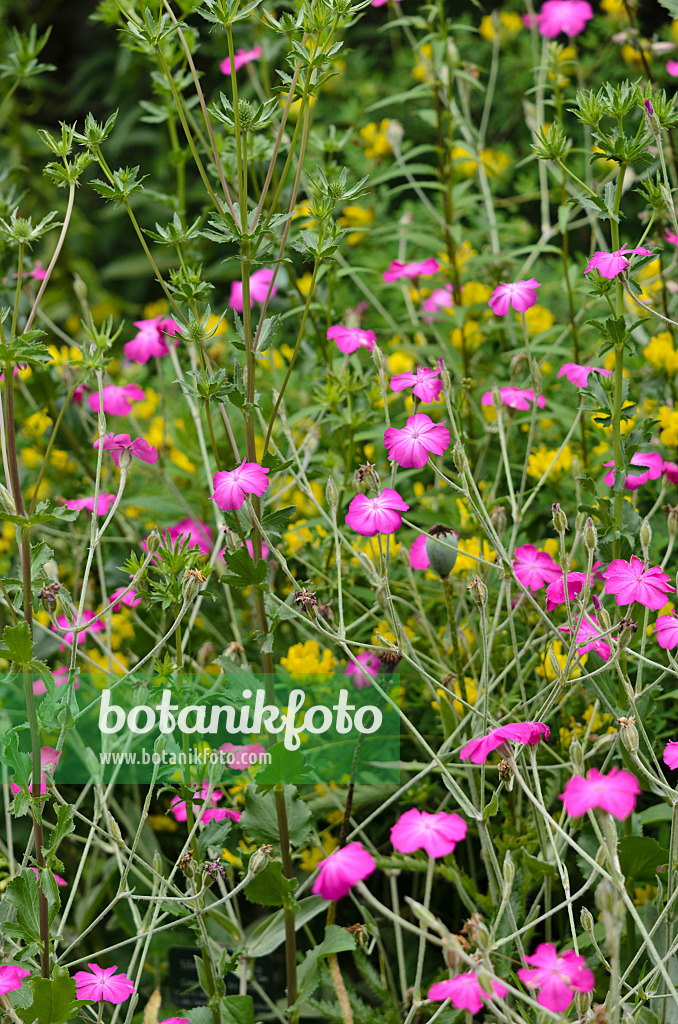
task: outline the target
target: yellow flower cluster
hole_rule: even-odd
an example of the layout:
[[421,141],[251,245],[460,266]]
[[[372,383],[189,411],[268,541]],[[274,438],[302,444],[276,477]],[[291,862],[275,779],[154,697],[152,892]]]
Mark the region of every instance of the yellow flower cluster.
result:
[[[511,39],[521,32],[523,28],[523,24],[521,16],[518,12],[502,12],[499,13],[499,34],[502,41]],[[481,20],[479,28],[479,33],[484,40],[491,41],[495,39],[495,29],[492,16],[486,15]]]
[[660,429],[660,439],[662,443],[669,447],[678,447],[678,410],[675,410],[668,406],[664,405],[659,407],[657,411],[657,417],[659,421]]
[[[181,449],[173,444],[166,430],[166,425],[163,416],[156,416],[151,421],[150,428],[145,435],[146,442],[160,450],[167,448],[168,457],[178,468],[187,473],[195,472],[196,467]],[[185,433],[185,425],[183,419],[177,419],[173,422],[181,433]]]
[[643,352],[644,357],[657,371],[663,371],[672,376],[678,372],[678,353],[674,347],[672,335],[667,331],[663,331],[652,337]]
[[338,664],[337,660],[329,649],[321,649],[317,640],[309,640],[304,642],[292,645],[288,650],[286,657],[281,658],[281,663],[293,677],[309,675],[323,675],[331,673]]
[[[550,682],[554,681],[558,677],[552,664],[551,654],[554,655],[562,673],[565,667],[567,660],[567,651],[563,649],[563,645],[561,641],[553,641],[542,656],[542,662],[536,669],[536,674]],[[568,679],[571,680],[579,678],[581,674],[581,668],[579,663],[585,664],[588,658],[588,654],[581,654],[577,660],[573,660],[569,668]]]
[[[557,449],[551,449],[541,446],[531,453],[528,460],[528,475],[534,479],[540,479],[548,469],[557,454]],[[551,468],[550,477],[555,479],[571,469],[573,459],[570,446],[566,445],[557,460]]]
[[372,224],[375,218],[375,214],[374,210],[360,206],[359,204],[348,204],[343,209],[342,215],[338,219],[340,226],[346,229],[350,229],[349,233],[346,238],[348,244],[354,246],[360,243],[364,238],[367,230]]
[[[547,308],[536,304],[525,312],[525,319],[528,332],[531,335],[537,335],[551,328],[555,322],[555,318],[552,312]],[[520,315],[516,317],[520,321]]]
[[458,544],[458,556],[454,567],[452,571],[455,575],[470,571],[478,572],[482,566],[476,559],[481,558],[488,562],[492,563],[496,553],[485,539],[481,542],[479,536],[466,539],[459,539]]
[[[465,177],[470,177],[477,172],[478,164],[478,158],[466,144],[458,144],[452,147],[451,155],[456,171]],[[480,159],[489,177],[499,177],[507,170],[511,163],[511,158],[503,151],[486,148],[480,152]]]
[[320,833],[321,845],[310,846],[303,848],[300,852],[301,858],[299,863],[302,870],[310,873],[315,870],[319,862],[332,853],[338,847],[338,839],[333,836],[329,830],[325,830]]
[[583,722],[577,721],[574,716],[570,716],[569,723],[569,728],[560,727],[560,739],[563,746],[568,748],[574,736],[581,740],[588,731],[590,736],[596,737],[605,733],[614,733],[618,731],[612,727],[613,717],[609,714],[597,712],[594,717],[594,707],[590,704],[583,713]]
[[378,126],[374,121],[369,123],[360,129],[360,135],[366,144],[365,153],[368,158],[377,160],[385,156],[392,154],[392,149],[387,134],[390,124],[390,119],[383,119]]

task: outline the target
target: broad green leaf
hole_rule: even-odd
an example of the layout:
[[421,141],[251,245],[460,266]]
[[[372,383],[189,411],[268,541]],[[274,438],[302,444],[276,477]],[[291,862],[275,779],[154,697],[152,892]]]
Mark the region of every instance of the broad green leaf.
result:
[[314,782],[313,778],[305,762],[305,756],[300,750],[288,750],[282,741],[270,748],[270,762],[257,773],[257,787],[266,787],[280,783],[297,785]]
[[[250,785],[245,792],[245,809],[240,820],[240,825],[249,838],[258,845],[269,844],[279,849],[279,828],[274,793],[270,791],[262,795],[255,785]],[[298,798],[295,786],[284,786],[284,791],[290,841],[292,846],[299,846],[306,842],[311,833],[311,810]]]
[[289,903],[291,895],[297,884],[297,880],[293,878],[287,879],[282,872],[282,864],[278,861],[270,861],[268,865],[254,877],[244,890],[247,898],[250,902],[266,906],[279,907]]
[[34,998],[28,1007],[17,1008],[17,1015],[27,1024],[32,1024],[37,1020],[38,1024],[64,1024],[76,1017],[84,1006],[90,1002],[76,998],[76,983],[65,967],[56,966],[53,970],[51,978],[47,979],[39,977],[30,978],[29,985]]
[[627,880],[631,879],[635,882],[654,883],[657,869],[667,864],[669,853],[653,838],[646,836],[632,835],[621,838],[619,845],[619,859],[622,872]]

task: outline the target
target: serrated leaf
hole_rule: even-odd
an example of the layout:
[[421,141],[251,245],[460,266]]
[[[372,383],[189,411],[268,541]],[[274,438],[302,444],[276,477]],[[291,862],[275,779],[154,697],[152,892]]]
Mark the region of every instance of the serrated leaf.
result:
[[277,861],[270,861],[265,868],[256,875],[244,890],[246,897],[250,902],[271,907],[280,907],[288,903],[298,881],[294,878],[287,878],[283,875],[281,862]]
[[32,659],[33,651],[33,643],[28,623],[23,621],[14,626],[6,626],[3,632],[3,641],[7,650],[2,652],[5,658],[23,667],[28,667]]
[[288,750],[282,741],[274,745],[269,751],[270,759],[269,763],[257,773],[257,787],[267,787],[280,783],[298,785],[312,783],[314,780],[307,767],[304,754],[299,750]]
[[91,1002],[76,998],[76,983],[65,967],[58,966],[53,969],[50,979],[38,977],[31,978],[28,984],[34,998],[29,1006],[17,1008],[17,1015],[27,1024],[32,1024],[37,1020],[38,1024],[64,1024],[79,1015],[81,1009]]
[[[279,832],[277,811],[273,791],[262,795],[254,784],[245,790],[245,809],[240,820],[240,826],[250,839],[258,845],[266,844],[279,848]],[[294,847],[303,845],[311,834],[311,812],[307,805],[298,798],[296,788],[290,785],[284,787],[285,802],[287,813],[290,843]]]

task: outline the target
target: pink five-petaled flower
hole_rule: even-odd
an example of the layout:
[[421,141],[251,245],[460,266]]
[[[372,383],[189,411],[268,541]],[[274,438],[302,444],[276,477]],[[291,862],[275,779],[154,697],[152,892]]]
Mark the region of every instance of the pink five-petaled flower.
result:
[[221,510],[239,510],[244,503],[246,494],[254,494],[260,497],[268,486],[269,482],[267,476],[269,470],[256,463],[249,463],[244,460],[241,465],[230,471],[220,471],[215,473],[213,480],[214,491],[211,497]]
[[524,957],[526,963],[533,965],[533,969],[521,968],[517,972],[520,979],[526,987],[539,990],[537,1001],[541,1006],[556,1013],[562,1013],[569,1007],[573,1000],[575,992],[591,992],[595,986],[594,972],[587,968],[585,958],[570,949],[559,955],[555,946],[551,943],[540,943],[532,955]]
[[[558,578],[548,585],[546,592],[546,607],[547,611],[551,611],[558,606],[565,603],[565,584],[561,573]],[[585,585],[587,578],[587,573],[583,572],[571,572],[567,574],[567,597],[570,602],[581,592]]]
[[511,283],[501,283],[496,287],[489,300],[488,304],[497,316],[506,316],[509,312],[511,307],[518,312],[524,312],[536,304],[537,300],[536,290],[541,284],[534,278]]
[[649,609],[658,610],[666,604],[666,594],[676,590],[669,582],[669,576],[659,567],[650,567],[633,554],[630,560],[614,559],[602,575],[605,580],[605,593],[614,595],[618,606],[629,605],[638,602]]
[[664,461],[662,471],[666,478],[672,483],[678,483],[678,463],[668,461]]
[[[111,433],[103,437],[103,449],[110,452],[116,465],[120,465],[120,459],[123,452],[129,452],[129,462],[133,456],[149,464],[155,464],[158,459],[158,451],[143,438],[136,438],[132,440],[130,434],[115,434]],[[101,438],[94,441],[93,448],[98,449],[101,442]]]
[[423,402],[439,401],[442,388],[442,381],[437,377],[441,372],[440,365],[437,370],[432,370],[418,365],[416,373],[407,372],[393,376],[390,381],[390,386],[393,391],[399,392],[412,386],[412,393]]
[[663,761],[671,770],[678,768],[678,741],[669,741],[666,746],[663,753]]
[[429,277],[434,275],[439,272],[440,267],[436,259],[432,257],[420,262],[404,262],[397,260],[392,261],[389,267],[383,274],[383,281],[390,283],[402,278],[414,279],[422,277]]
[[30,971],[24,968],[8,964],[0,966],[0,995],[21,989],[23,979],[30,976]]
[[527,589],[534,591],[539,590],[562,577],[560,566],[556,563],[548,552],[540,551],[532,544],[526,544],[516,549],[513,564],[515,574],[520,583]]
[[586,365],[574,363],[567,363],[562,365],[557,375],[558,378],[565,377],[572,384],[577,387],[586,387],[590,373],[597,373],[606,376],[610,376],[613,370],[603,369]]
[[[593,651],[604,661],[608,661],[611,655],[610,644],[601,638],[601,627],[594,616],[585,614],[579,626],[576,640],[578,653],[582,654]],[[566,634],[570,634],[570,629],[565,625],[558,628]]]
[[[68,509],[79,511],[85,509],[91,512],[95,511],[95,498],[93,496],[85,498],[73,499],[66,500],[64,504]],[[96,515],[106,515],[115,501],[116,495],[112,493],[99,493],[96,505]]]
[[[64,613],[57,617],[56,622],[60,628],[68,630],[63,637],[63,642],[58,649],[63,650],[68,645],[73,643],[74,638],[74,634],[71,628],[71,624]],[[102,619],[98,618],[89,625],[79,630],[76,635],[77,640],[77,644],[83,644],[88,633],[100,632],[105,629]],[[90,609],[84,609],[82,619],[77,621],[76,626],[81,626],[89,622],[95,618],[96,613]]]
[[340,324],[331,326],[327,331],[327,339],[335,341],[340,351],[346,354],[350,354],[362,347],[367,348],[371,353],[376,342],[376,333],[372,330],[365,330],[358,328],[351,328]]
[[135,588],[117,587],[111,594],[109,599],[111,604],[111,608],[112,612],[119,612],[122,606],[131,607],[135,607],[142,603],[142,598],[138,597]]
[[[630,474],[625,477],[625,488],[631,490],[635,490],[649,481],[658,479],[662,474],[665,464],[661,454],[654,452],[637,452],[630,458],[630,465],[646,467],[646,471],[638,474]],[[611,468],[604,478],[605,485],[614,486],[614,468]],[[605,467],[615,467],[614,460],[604,463]]]
[[428,534],[420,534],[411,545],[409,555],[412,568],[422,570],[427,570],[430,566],[430,560],[429,560],[426,547]]
[[361,842],[353,842],[333,852],[319,864],[319,872],[312,889],[313,893],[327,900],[338,900],[347,894],[353,885],[371,875],[376,868],[376,863],[370,853],[366,850]]
[[163,357],[169,353],[169,348],[166,341],[166,336],[176,336],[179,332],[179,326],[172,318],[165,318],[160,315],[153,318],[134,322],[134,326],[140,328],[136,336],[124,345],[124,354],[129,360],[140,363],[145,364],[153,357]]
[[[43,794],[46,792],[48,773],[51,782],[61,756],[61,752],[52,747],[42,747],[40,751],[40,793]],[[21,792],[20,787],[12,782],[11,787],[13,793],[17,794]],[[29,786],[29,792],[33,792],[32,780]]]
[[[250,308],[256,302],[264,302],[267,296],[273,280],[274,270],[267,268],[263,268],[252,273],[249,281],[250,289]],[[243,312],[244,305],[242,281],[233,281],[230,288],[229,307],[238,312]],[[277,288],[274,284],[271,290],[271,297],[275,296]]]
[[581,817],[590,809],[598,808],[621,820],[626,819],[634,810],[637,796],[641,791],[638,781],[632,773],[622,769],[612,768],[607,776],[592,767],[585,777],[576,775],[569,779],[560,798],[563,802],[567,814],[574,818]]
[[[510,386],[506,386],[499,389],[500,398],[503,405],[520,411],[529,410],[531,403],[535,403],[535,395],[532,388],[522,389]],[[481,405],[486,406],[494,406],[494,399],[492,391],[488,391],[482,395],[481,401]],[[545,398],[542,394],[536,400],[537,407],[544,408],[546,404]]]
[[656,621],[654,629],[657,636],[657,641],[662,648],[668,650],[674,650],[678,645],[678,617],[674,614],[659,616]]
[[386,430],[384,436],[384,445],[389,450],[388,459],[395,462],[403,468],[421,468],[426,465],[431,454],[442,455],[450,445],[450,436],[448,428],[442,423],[435,423],[427,414],[416,414],[408,418],[404,428],[399,429],[391,427]]
[[191,1024],[188,1018],[171,1017],[173,1018],[168,1018],[160,1022],[160,1024]]
[[442,310],[448,310],[454,305],[453,298],[453,287],[449,283],[440,288],[434,289],[432,293],[423,300],[422,305],[422,320],[429,323],[435,319],[435,314]]
[[409,510],[409,506],[395,490],[386,488],[373,498],[369,498],[363,494],[356,495],[351,501],[345,520],[348,526],[360,535],[370,537],[379,533],[386,534],[391,534],[397,531],[402,524],[401,512]]
[[258,743],[253,743],[245,745],[234,745],[230,743],[226,743],[221,745],[219,749],[225,757],[226,766],[234,770],[245,771],[251,767],[265,762],[267,755],[266,751],[262,744]]
[[629,248],[624,247],[610,253],[603,251],[596,251],[589,261],[584,273],[588,273],[595,269],[605,278],[611,279],[617,276],[629,266],[629,261],[626,257],[633,254],[646,255],[651,255],[651,251],[643,247]]
[[91,972],[83,971],[76,972],[73,976],[76,982],[76,994],[78,999],[86,999],[96,1001],[105,1001],[114,1004],[120,1004],[126,1001],[134,992],[134,982],[124,974],[116,974],[118,967],[102,968],[95,964],[87,964]]
[[380,662],[378,657],[369,651],[365,651],[355,656],[355,660],[350,662],[347,666],[344,675],[352,680],[356,689],[361,689],[371,685],[373,679],[377,678],[380,668]]
[[538,30],[541,35],[551,39],[556,38],[560,33],[564,33],[569,37],[573,37],[581,33],[585,28],[588,21],[593,17],[594,13],[590,3],[586,0],[546,0],[536,18]]
[[[102,390],[103,396],[103,411],[109,415],[128,415],[132,409],[132,402],[143,400],[145,396],[143,390],[136,384],[123,385],[125,386],[109,385],[104,386]],[[91,393],[88,399],[88,404],[93,411],[98,412],[100,404],[99,391]]]
[[[256,45],[252,50],[238,49],[234,55],[233,65],[236,72],[245,65],[256,60],[262,55],[263,51],[262,47]],[[227,75],[231,75],[231,61],[228,56],[220,64],[220,69],[223,74]]]
[[457,843],[465,838],[467,833],[467,824],[461,816],[455,813],[439,812],[433,814],[414,808],[402,814],[397,822],[391,829],[390,835],[393,846],[399,853],[411,853],[422,848],[432,858],[444,857],[453,852]]
[[[208,810],[208,805],[206,804],[209,787],[209,782],[203,782],[200,790],[196,792],[196,797],[202,802],[198,803],[192,803],[192,810],[194,817],[204,821],[210,819],[205,819],[205,815]],[[187,821],[187,812],[186,801],[177,796],[173,798],[170,804],[170,809],[176,821],[181,822]],[[223,795],[221,791],[213,791],[210,795],[210,804],[216,804],[222,799]]]
[[494,729],[486,736],[474,738],[460,750],[460,760],[470,759],[474,764],[481,764],[485,762],[491,752],[509,742],[516,742],[524,744],[534,745],[539,742],[542,736],[548,741],[550,734],[550,728],[545,723],[529,721],[531,722],[511,723]]
[[506,988],[499,982],[492,980],[493,994],[486,992],[481,986],[476,975],[472,970],[458,975],[453,978],[432,984],[428,992],[428,999],[434,1001],[443,1001],[449,999],[458,1010],[466,1010],[473,1014],[479,1013],[485,999],[500,998],[506,995]]

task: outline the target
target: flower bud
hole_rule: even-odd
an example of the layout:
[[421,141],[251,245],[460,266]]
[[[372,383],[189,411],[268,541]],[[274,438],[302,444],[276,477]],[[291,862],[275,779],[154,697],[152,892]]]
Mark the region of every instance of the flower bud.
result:
[[8,489],[4,485],[0,484],[0,504],[5,512],[12,515],[16,515],[16,506],[12,495]]
[[639,747],[639,736],[637,728],[635,724],[635,716],[619,717],[618,722],[620,729],[621,739],[624,745],[631,755],[637,756]]
[[464,949],[469,947],[463,936],[450,935],[444,942],[442,948],[445,961],[450,970],[457,973],[464,969],[465,962],[463,956]]
[[495,506],[490,514],[490,520],[498,535],[502,535],[505,531],[507,527],[507,517],[504,506]]
[[372,358],[378,372],[383,372],[384,365],[382,352],[379,346],[375,344],[372,350]]
[[336,486],[332,476],[329,476],[326,486],[325,493],[326,500],[328,505],[332,511],[336,510],[338,502],[338,494]]
[[515,866],[509,849],[507,850],[503,864],[503,876],[506,887],[510,892],[515,876]]
[[267,866],[270,860],[274,848],[270,845],[262,845],[253,853],[249,861],[248,870],[249,874],[258,874]]
[[592,1002],[592,994],[584,992],[575,992],[575,996],[574,996],[578,1019],[585,1020]]
[[483,991],[490,993],[494,992],[493,983],[494,978],[492,973],[486,966],[480,965],[476,972],[477,979]]
[[224,526],[223,533],[227,552],[231,554],[238,550],[242,547],[242,542],[236,531]]
[[127,448],[123,448],[119,453],[118,460],[118,465],[121,473],[126,473],[132,464],[133,458],[131,451]]
[[190,879],[195,878],[195,865],[193,857],[193,850],[189,849],[188,851],[180,856],[178,863],[179,868],[186,877]]
[[182,583],[182,595],[185,603],[191,602],[197,595],[200,589],[200,584],[205,582],[206,578],[200,570],[194,569],[189,569],[184,576]]
[[157,527],[154,527],[152,531],[146,539],[146,545],[149,552],[154,554],[159,550],[162,542],[162,538]]
[[649,550],[652,539],[652,529],[646,516],[642,521],[639,534],[639,538],[644,559],[649,558]]
[[555,652],[552,646],[548,650],[549,659],[552,670],[556,679],[560,679],[562,672],[561,666],[559,662]]
[[636,621],[629,619],[622,619],[619,624],[620,630],[618,637],[618,642],[619,650],[625,650],[628,646],[637,630],[638,626]]
[[569,754],[574,773],[581,776],[585,775],[586,771],[584,760],[583,748],[579,739],[574,733],[569,746]]
[[477,946],[479,950],[484,951],[488,949],[490,942],[490,934],[479,913],[474,913],[465,923],[463,931],[468,934],[472,942]]
[[558,503],[554,503],[552,507],[552,516],[554,528],[558,534],[562,537],[568,529],[568,525],[567,518],[565,514]]
[[584,527],[583,536],[584,544],[588,552],[595,551],[598,543],[597,531],[592,518],[588,516]]
[[594,925],[595,922],[590,910],[586,907],[582,907],[580,914],[580,919],[582,927],[587,934],[593,935]]
[[214,644],[210,641],[207,641],[201,645],[197,652],[196,659],[201,668],[204,668],[213,662],[216,656],[216,649]]
[[435,915],[428,909],[420,903],[409,897],[405,897],[405,900],[413,914],[424,927],[442,934],[447,931]]
[[450,395],[452,388],[451,378],[448,370],[442,358],[439,358],[438,363],[440,370],[440,378],[443,386],[442,388],[443,394]]
[[671,506],[667,504],[663,509],[666,517],[668,533],[670,538],[675,537],[676,533],[678,533],[678,506]]
[[426,542],[426,551],[431,569],[442,578],[446,578],[454,567],[457,557],[457,536],[451,528],[438,524],[430,529]]
[[461,442],[457,441],[454,446],[452,451],[452,455],[455,467],[460,475],[463,475],[469,472],[469,463],[463,448]]
[[354,475],[354,482],[356,487],[363,492],[373,491],[374,493],[378,493],[380,488],[380,479],[376,471],[375,465],[368,463],[359,466]]
[[611,620],[608,612],[601,604],[597,609],[597,618],[599,623],[602,628],[603,632],[605,632],[609,630],[611,626]]
[[467,590],[472,598],[477,607],[481,609],[485,607],[487,603],[488,593],[487,587],[479,576],[474,576]]
[[162,872],[162,856],[159,850],[155,849],[153,855],[152,866],[153,870],[156,875],[160,875]]

